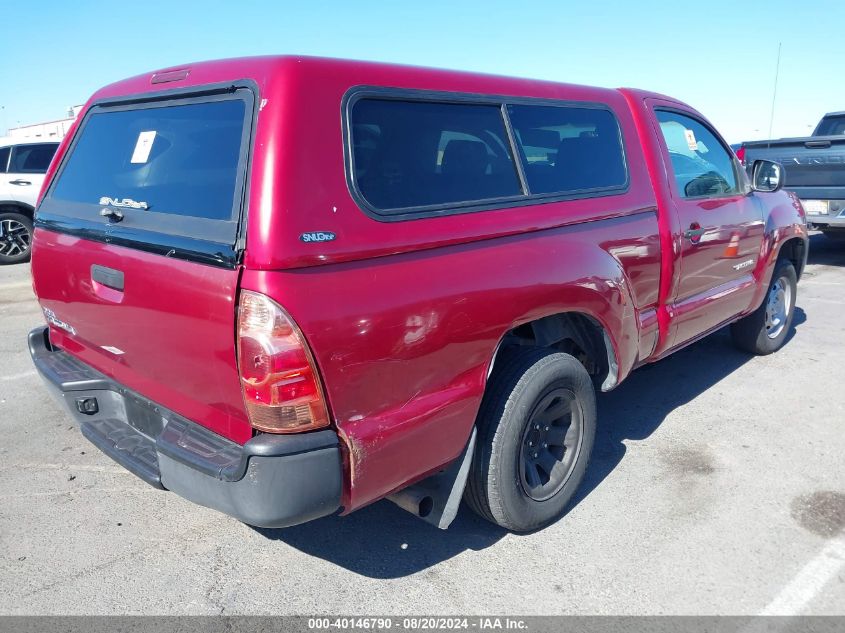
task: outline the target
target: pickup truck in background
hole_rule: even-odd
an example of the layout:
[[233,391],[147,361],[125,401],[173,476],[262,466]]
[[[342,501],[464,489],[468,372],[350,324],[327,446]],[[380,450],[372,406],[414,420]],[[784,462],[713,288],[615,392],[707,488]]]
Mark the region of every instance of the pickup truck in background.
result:
[[791,138],[746,142],[741,145],[740,155],[749,171],[758,158],[780,163],[785,169],[784,187],[799,197],[805,210],[810,228],[818,228],[831,238],[845,239],[845,112],[833,112],[823,117],[810,137]]
[[[37,212],[32,264],[34,285],[46,322],[29,334],[29,350],[38,371],[90,441],[148,483],[259,526],[281,527],[358,509],[385,497],[442,528],[450,524],[462,497],[481,517],[513,531],[528,531],[547,525],[563,513],[584,476],[596,432],[596,390],[612,390],[633,372],[729,324],[736,344],[753,354],[771,354],[787,341],[807,252],[807,231],[800,202],[780,187],[778,164],[758,160],[750,179],[712,125],[692,107],[662,95],[430,69],[299,57],[268,57],[203,63],[140,75],[103,88],[92,97],[53,161]],[[51,423],[26,432],[52,433]]]

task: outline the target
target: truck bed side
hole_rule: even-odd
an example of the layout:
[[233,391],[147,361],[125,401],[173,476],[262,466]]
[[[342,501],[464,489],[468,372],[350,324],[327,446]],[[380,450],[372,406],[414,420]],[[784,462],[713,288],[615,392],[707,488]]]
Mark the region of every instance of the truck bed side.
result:
[[365,261],[285,271],[244,271],[242,287],[285,298],[287,309],[300,325],[313,350],[323,376],[333,417],[348,447],[344,508],[351,511],[399,488],[453,460],[462,450],[478,410],[495,352],[506,331],[548,315],[577,312],[594,318],[612,338],[621,377],[628,373],[641,356],[650,354],[655,338],[654,304],[659,274],[659,251],[655,210],[623,207],[624,217]]

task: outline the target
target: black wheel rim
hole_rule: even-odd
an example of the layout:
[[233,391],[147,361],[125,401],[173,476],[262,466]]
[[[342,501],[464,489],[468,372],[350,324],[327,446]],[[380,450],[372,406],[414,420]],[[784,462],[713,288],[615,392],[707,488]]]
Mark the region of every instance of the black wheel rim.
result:
[[5,219],[0,222],[0,256],[12,257],[21,256],[29,250],[31,238],[30,231],[26,225],[13,219]]
[[562,388],[554,388],[540,398],[530,415],[522,437],[519,465],[520,482],[526,495],[536,501],[544,501],[556,495],[566,483],[574,469],[581,447],[583,432],[583,412],[577,399],[572,391]]

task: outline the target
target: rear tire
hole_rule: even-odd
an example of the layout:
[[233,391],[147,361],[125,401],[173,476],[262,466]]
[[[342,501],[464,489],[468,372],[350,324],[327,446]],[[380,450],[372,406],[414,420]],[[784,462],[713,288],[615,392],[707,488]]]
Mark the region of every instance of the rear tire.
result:
[[33,228],[31,219],[19,213],[5,211],[0,213],[0,264],[13,264],[27,261],[30,257]]
[[769,288],[760,307],[752,313],[731,325],[731,334],[734,342],[739,348],[756,355],[767,355],[779,349],[784,343],[791,328],[794,312],[797,289],[797,277],[793,264],[786,260],[780,260],[776,265]]
[[524,532],[547,526],[561,515],[584,477],[594,442],[596,425],[595,393],[590,375],[574,357],[548,349],[522,348],[502,358],[490,380],[477,418],[478,438],[464,497],[470,507],[483,518],[514,532]]

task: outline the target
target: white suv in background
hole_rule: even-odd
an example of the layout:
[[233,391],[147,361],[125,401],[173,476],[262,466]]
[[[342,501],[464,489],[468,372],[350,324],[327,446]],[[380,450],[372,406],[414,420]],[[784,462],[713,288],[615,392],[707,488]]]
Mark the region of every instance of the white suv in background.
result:
[[44,180],[44,175],[58,147],[59,142],[44,142],[22,139],[0,138],[0,264],[17,263],[29,259],[33,224],[33,215],[37,197]]

